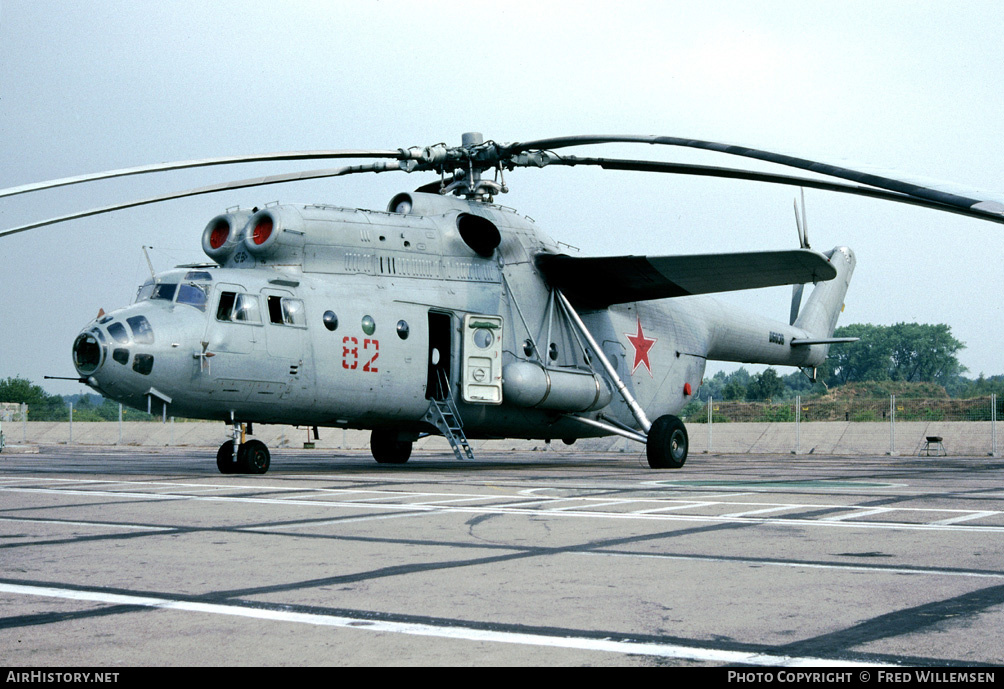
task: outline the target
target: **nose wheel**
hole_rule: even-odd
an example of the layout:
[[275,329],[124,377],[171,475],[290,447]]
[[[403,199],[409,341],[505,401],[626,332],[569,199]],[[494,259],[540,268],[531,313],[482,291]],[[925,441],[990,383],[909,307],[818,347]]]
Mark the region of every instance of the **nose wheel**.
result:
[[230,440],[222,444],[217,453],[217,465],[221,474],[235,474],[239,473],[254,474],[263,474],[267,472],[270,465],[270,454],[268,448],[263,442],[256,440],[250,440],[237,445],[237,452],[234,451],[234,441]]

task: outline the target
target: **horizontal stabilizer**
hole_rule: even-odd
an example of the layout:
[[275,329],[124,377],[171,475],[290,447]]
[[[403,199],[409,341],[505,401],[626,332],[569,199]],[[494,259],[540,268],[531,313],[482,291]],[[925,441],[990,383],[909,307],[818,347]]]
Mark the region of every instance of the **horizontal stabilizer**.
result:
[[792,339],[789,343],[792,347],[827,344],[836,344],[856,342],[861,339],[857,337],[832,337],[828,338],[816,338]]
[[550,285],[562,291],[572,301],[587,307],[603,308],[611,304],[795,284],[812,283],[834,279],[837,273],[826,257],[812,250],[799,249],[779,251],[673,256],[627,256],[582,258],[565,255],[539,254],[535,262]]

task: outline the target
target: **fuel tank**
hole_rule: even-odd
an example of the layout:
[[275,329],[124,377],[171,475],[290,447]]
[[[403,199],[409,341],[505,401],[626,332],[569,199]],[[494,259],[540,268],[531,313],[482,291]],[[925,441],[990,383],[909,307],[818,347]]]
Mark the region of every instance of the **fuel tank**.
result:
[[605,407],[612,399],[612,392],[604,380],[598,375],[582,371],[565,371],[554,369],[546,369],[539,364],[527,361],[507,364],[503,370],[503,397],[505,402],[518,406],[569,412],[596,410]]

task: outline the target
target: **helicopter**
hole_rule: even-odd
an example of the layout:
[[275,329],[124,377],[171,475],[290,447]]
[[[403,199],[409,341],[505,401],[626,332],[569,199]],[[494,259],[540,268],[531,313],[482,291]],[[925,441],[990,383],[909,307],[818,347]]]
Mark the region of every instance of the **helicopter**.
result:
[[[133,304],[98,315],[76,337],[70,351],[80,381],[107,398],[149,412],[226,422],[231,436],[216,452],[219,472],[263,474],[271,467],[270,450],[252,436],[255,424],[284,424],[369,430],[371,455],[381,465],[408,462],[415,440],[434,433],[444,436],[458,459],[474,459],[469,438],[579,439],[617,434],[643,444],[650,468],[683,468],[690,441],[679,411],[698,393],[708,360],[795,366],[814,379],[831,346],[855,340],[833,336],[857,259],[848,246],[819,252],[809,246],[804,206],[794,205],[800,247],[791,250],[692,255],[583,257],[569,254],[529,218],[494,201],[508,190],[504,174],[518,168],[573,166],[741,179],[861,195],[1004,222],[1004,204],[876,175],[747,147],[665,136],[572,136],[501,145],[470,131],[460,144],[392,149],[293,152],[162,163],[0,189],[0,198],[96,180],[189,168],[291,160],[360,159],[377,161],[235,181],[83,211],[0,231],[0,237],[60,222],[178,198],[301,180],[390,171],[434,173],[438,179],[393,196],[383,211],[314,203],[230,209],[207,222],[201,245],[209,260],[155,274],[140,286]],[[842,180],[662,161],[561,155],[561,149],[611,143],[685,147],[759,160]],[[716,301],[708,294],[792,284],[788,322],[750,314]],[[804,285],[814,285],[802,306]]]

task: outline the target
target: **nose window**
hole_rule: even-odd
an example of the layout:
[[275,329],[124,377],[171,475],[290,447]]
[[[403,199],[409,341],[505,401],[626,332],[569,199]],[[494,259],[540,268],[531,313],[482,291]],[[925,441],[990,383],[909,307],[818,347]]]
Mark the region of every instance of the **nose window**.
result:
[[139,344],[154,344],[154,338],[152,328],[147,319],[143,316],[135,316],[127,319],[127,322],[132,329],[135,342]]
[[127,344],[129,340],[129,336],[124,326],[118,322],[113,322],[107,326],[108,333],[115,341],[121,344]]
[[154,357],[148,354],[136,354],[133,363],[133,370],[144,375],[149,375],[153,369]]
[[89,375],[98,369],[101,363],[102,348],[96,337],[90,333],[82,333],[76,339],[73,346],[73,357],[75,366],[81,375]]

